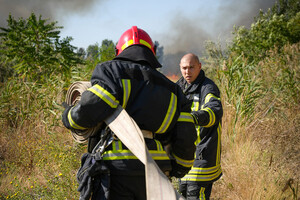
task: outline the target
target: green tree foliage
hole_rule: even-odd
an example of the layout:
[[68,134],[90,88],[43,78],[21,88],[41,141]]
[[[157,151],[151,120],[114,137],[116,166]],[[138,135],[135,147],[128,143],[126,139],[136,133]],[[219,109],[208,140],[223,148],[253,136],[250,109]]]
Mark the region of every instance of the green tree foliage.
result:
[[[237,54],[237,55],[244,54],[248,60],[257,62],[262,59],[266,56],[266,52],[275,47],[273,46],[282,47],[288,43],[292,44],[300,41],[300,10],[299,1],[293,0],[280,0],[279,3],[275,4],[272,9],[269,9],[267,13],[260,12],[259,16],[255,18],[255,22],[252,24],[250,29],[243,27],[235,28],[234,33],[234,38],[231,47],[231,51]],[[278,48],[279,52],[282,48]]]
[[[263,110],[265,106],[269,106],[269,101],[260,101],[265,96],[269,96],[272,91],[272,99],[278,98],[284,102],[289,98],[290,103],[296,106],[299,90],[296,83],[300,81],[296,72],[299,71],[299,64],[296,58],[299,54],[297,50],[299,45],[300,37],[300,2],[293,0],[281,0],[265,13],[261,12],[255,19],[249,30],[244,27],[236,28],[232,42],[226,50],[222,50],[218,44],[211,42],[206,42],[206,63],[209,67],[207,71],[214,76],[218,85],[222,85],[222,93],[229,104],[233,106],[236,115],[234,123],[238,121],[248,122],[254,119],[254,117],[259,105]],[[291,45],[293,50],[287,51]],[[290,65],[292,60],[294,64]]]
[[101,46],[97,43],[93,45],[89,45],[86,51],[87,56],[88,66],[87,68],[90,70],[93,70],[96,64],[110,60],[112,60],[115,56],[115,46],[112,40],[105,39],[104,41],[103,39]]
[[40,15],[38,19],[35,14],[31,13],[30,17],[27,19],[20,18],[17,20],[13,18],[10,14],[7,21],[7,28],[4,27],[0,27],[1,47],[0,46],[1,53],[9,62],[14,63],[14,68],[19,75],[29,80],[41,80],[45,79],[54,73],[58,74],[60,73],[64,76],[70,76],[70,70],[72,66],[83,62],[74,51],[76,48],[70,44],[73,38],[69,37],[63,38],[61,41],[59,34],[62,27],[56,26],[57,22],[52,22],[48,23],[48,20],[43,19]]
[[112,40],[108,40],[106,39],[104,40],[103,40],[99,50],[100,56],[100,60],[98,61],[102,62],[110,60],[114,58],[115,56],[115,46]]
[[99,50],[100,48],[98,43],[97,43],[93,45],[89,45],[87,49],[86,50],[87,60],[93,61],[96,60],[99,54]]
[[103,39],[101,46],[97,43],[93,45],[89,45],[86,51],[87,53],[87,60],[92,61],[97,63],[107,61],[113,59],[115,56],[115,46],[112,40],[105,39],[104,41]]

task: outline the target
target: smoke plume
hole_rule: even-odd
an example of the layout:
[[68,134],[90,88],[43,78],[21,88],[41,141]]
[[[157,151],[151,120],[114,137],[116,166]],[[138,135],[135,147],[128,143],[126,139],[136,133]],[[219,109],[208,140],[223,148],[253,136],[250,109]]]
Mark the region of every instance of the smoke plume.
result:
[[187,18],[180,13],[174,13],[174,18],[166,34],[161,36],[161,38],[165,38],[163,42],[164,46],[164,55],[162,63],[163,65],[162,72],[166,74],[174,74],[179,75],[179,61],[184,54],[190,52],[194,53],[201,58],[201,56],[205,50],[205,41],[210,40],[219,43],[224,47],[226,46],[226,41],[230,40],[231,34],[234,25],[239,26],[244,26],[248,28],[254,21],[254,17],[258,16],[260,10],[266,11],[274,5],[276,0],[242,0],[244,1],[236,0],[227,0],[229,1],[224,1],[218,6],[214,16],[201,8],[198,8],[198,12],[194,14],[192,18],[191,17]]
[[87,13],[89,9],[93,7],[95,3],[103,1],[101,0],[84,0],[86,1],[80,0],[44,0],[46,1],[40,0],[0,0],[0,27],[7,27],[7,20],[9,13],[16,19],[20,18],[20,17],[24,18],[28,18],[33,11],[37,16],[42,15],[43,18],[47,18],[51,21],[57,21],[62,22],[65,16],[72,13],[83,13],[81,14]]

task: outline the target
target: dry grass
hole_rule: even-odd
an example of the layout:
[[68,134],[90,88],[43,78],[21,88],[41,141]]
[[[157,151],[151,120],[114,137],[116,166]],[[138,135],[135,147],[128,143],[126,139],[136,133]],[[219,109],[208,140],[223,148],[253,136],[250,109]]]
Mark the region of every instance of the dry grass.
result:
[[[261,125],[250,128],[237,124],[232,128],[232,121],[235,117],[231,107],[225,104],[225,112],[222,137],[222,166],[224,173],[223,177],[215,183],[212,194],[212,198],[216,199],[229,200],[235,199],[236,200],[260,200],[297,199],[299,196],[300,179],[299,174],[299,149],[300,145],[299,138],[299,131],[296,130],[297,124],[293,124],[299,120],[299,114],[295,114],[298,118],[289,122],[275,118],[271,121],[265,118],[260,121]],[[294,130],[284,131],[287,126]],[[291,115],[288,119],[292,119]]]

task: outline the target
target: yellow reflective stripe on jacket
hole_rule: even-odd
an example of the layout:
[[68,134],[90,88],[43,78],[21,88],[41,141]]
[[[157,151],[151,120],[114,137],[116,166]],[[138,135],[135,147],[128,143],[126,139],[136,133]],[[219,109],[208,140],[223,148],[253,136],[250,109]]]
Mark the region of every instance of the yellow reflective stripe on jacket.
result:
[[200,174],[211,174],[215,173],[219,171],[221,167],[220,165],[217,165],[213,167],[206,168],[192,167],[190,171],[189,170],[189,174],[195,174],[193,175]]
[[211,181],[217,178],[221,175],[222,171],[220,166],[215,173],[209,174],[195,174],[189,173],[182,178],[181,180],[186,181]]
[[164,150],[161,144],[158,140],[155,140],[157,146],[157,150],[160,151],[164,151]]
[[192,111],[198,111],[199,109],[200,104],[199,100],[200,102],[199,94],[195,95],[194,96],[191,108]]
[[193,118],[191,114],[187,112],[181,112],[179,117],[177,121],[185,122],[189,122],[194,123],[194,122]]
[[198,125],[195,125],[196,130],[197,134],[197,138],[194,144],[196,145],[201,142],[200,133],[200,128],[202,128]]
[[[105,151],[103,154],[103,160],[116,160],[133,159],[139,159],[129,150],[124,150],[116,152],[112,151]],[[153,150],[149,150],[149,152],[153,160],[168,160],[170,159],[166,153],[166,152],[162,151],[164,152]]]
[[220,100],[220,98],[219,98],[214,95],[210,93],[206,95],[205,100],[205,105],[208,101],[209,102],[210,99],[213,98]]
[[119,103],[117,99],[110,93],[102,87],[99,85],[97,84],[92,87],[88,89],[90,91],[96,95],[104,101],[110,106],[113,108],[116,108],[117,107]]
[[217,151],[216,165],[220,165],[220,159],[221,155],[220,157],[221,151],[221,131],[222,129],[221,124],[219,121],[219,125],[217,129],[218,134],[218,138]]
[[87,129],[87,128],[80,126],[74,122],[71,116],[71,110],[74,108],[71,108],[68,113],[68,119],[69,123],[72,128],[80,130],[84,130]]
[[[105,151],[103,154],[103,160],[113,160],[132,159],[138,159],[131,151],[127,149],[124,149],[123,150],[121,141],[113,141],[112,145],[113,149],[111,150]],[[163,149],[159,141],[155,140],[159,149],[155,150],[149,150],[149,152],[151,156],[154,160],[168,160],[170,159],[167,154]]]
[[216,118],[214,113],[209,107],[205,107],[207,108],[200,109],[205,111],[208,112],[209,116],[209,123],[206,125],[202,127],[208,127],[212,126],[215,122],[215,120]]
[[200,189],[199,196],[199,200],[206,200],[205,193],[205,187],[201,187]]
[[173,153],[172,154],[174,157],[176,161],[176,163],[185,167],[192,167],[194,162],[194,158],[193,160],[185,160],[180,158]]
[[129,79],[122,79],[123,91],[123,102],[122,107],[125,109],[127,105],[128,100],[131,92],[131,83]]
[[160,127],[155,133],[163,133],[167,130],[169,126],[172,121],[176,111],[177,105],[177,96],[173,93],[171,93],[170,103],[168,109],[168,110],[163,121],[163,122]]

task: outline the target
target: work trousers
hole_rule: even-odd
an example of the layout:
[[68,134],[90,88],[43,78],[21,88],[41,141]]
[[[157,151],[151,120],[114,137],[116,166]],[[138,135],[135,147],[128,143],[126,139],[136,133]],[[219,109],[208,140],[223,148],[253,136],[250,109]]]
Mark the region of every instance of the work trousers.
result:
[[186,199],[187,200],[209,200],[210,198],[212,187],[213,183],[209,183],[205,184],[201,182],[193,182],[179,181],[179,191]]
[[[146,190],[145,175],[139,175],[135,176],[131,175],[130,176],[126,175],[115,175],[111,174],[110,177],[110,189],[109,187],[110,193],[109,200],[146,200]],[[95,196],[97,195],[93,196],[92,200],[102,200],[103,196]]]

